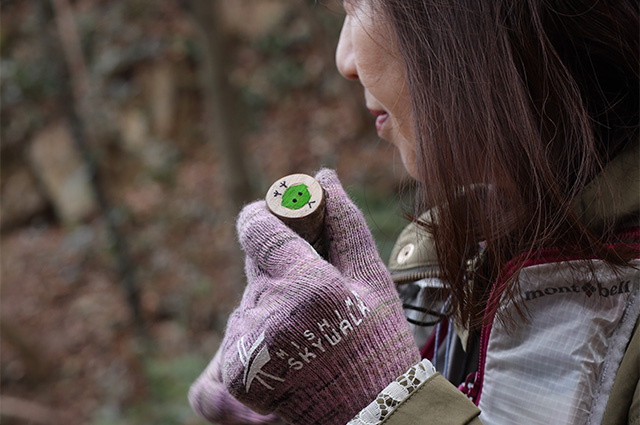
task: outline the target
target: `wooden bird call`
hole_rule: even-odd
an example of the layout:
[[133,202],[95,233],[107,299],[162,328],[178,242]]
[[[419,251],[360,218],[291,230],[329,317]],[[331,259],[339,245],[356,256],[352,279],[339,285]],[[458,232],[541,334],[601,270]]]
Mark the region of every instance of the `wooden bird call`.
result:
[[325,204],[324,192],[319,183],[311,176],[304,174],[292,174],[281,178],[272,184],[267,193],[265,198],[267,206],[272,213],[279,218],[288,226],[313,246],[322,256],[324,251],[322,236],[324,222]]

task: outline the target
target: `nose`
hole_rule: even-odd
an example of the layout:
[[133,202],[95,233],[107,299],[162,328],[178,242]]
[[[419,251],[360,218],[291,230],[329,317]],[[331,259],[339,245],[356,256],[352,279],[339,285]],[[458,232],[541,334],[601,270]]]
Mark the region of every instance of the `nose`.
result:
[[343,24],[340,35],[338,44],[336,50],[336,63],[338,70],[341,74],[341,75],[347,79],[355,81],[359,79],[358,77],[353,50],[351,35],[351,18],[347,15]]

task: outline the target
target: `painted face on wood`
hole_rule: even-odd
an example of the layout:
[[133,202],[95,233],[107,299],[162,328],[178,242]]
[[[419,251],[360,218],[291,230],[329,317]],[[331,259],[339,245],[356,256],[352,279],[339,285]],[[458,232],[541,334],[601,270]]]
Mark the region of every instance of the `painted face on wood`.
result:
[[286,189],[282,196],[281,205],[285,207],[290,209],[297,210],[303,207],[308,204],[311,208],[311,195],[308,188],[305,184],[297,184],[299,185],[292,186]]

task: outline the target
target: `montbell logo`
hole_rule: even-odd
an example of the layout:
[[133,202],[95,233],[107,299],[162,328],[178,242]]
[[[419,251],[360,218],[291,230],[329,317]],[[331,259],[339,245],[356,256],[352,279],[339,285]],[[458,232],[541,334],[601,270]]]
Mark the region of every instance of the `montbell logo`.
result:
[[544,296],[548,296],[560,294],[583,293],[589,297],[593,295],[597,295],[605,298],[630,292],[630,287],[631,281],[627,280],[607,287],[603,286],[599,283],[594,284],[590,282],[588,282],[582,285],[576,284],[569,286],[548,287],[541,289],[525,291],[525,301],[533,300]]

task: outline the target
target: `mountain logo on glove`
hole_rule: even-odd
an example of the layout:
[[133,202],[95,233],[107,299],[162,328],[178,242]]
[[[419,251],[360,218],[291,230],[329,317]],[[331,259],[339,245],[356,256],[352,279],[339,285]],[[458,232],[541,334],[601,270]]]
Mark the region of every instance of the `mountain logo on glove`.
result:
[[[255,379],[271,391],[275,388],[266,382],[262,377],[281,382],[285,382],[282,378],[266,373],[261,369],[272,359],[267,348],[266,344],[259,348],[265,338],[264,330],[257,339],[251,346],[248,351],[243,337],[239,340],[237,344],[240,360],[244,367],[243,383],[245,384],[245,391],[248,393],[252,383]],[[260,348],[260,350],[254,357],[253,354]]]

